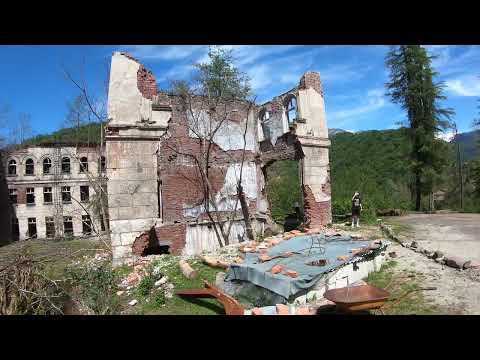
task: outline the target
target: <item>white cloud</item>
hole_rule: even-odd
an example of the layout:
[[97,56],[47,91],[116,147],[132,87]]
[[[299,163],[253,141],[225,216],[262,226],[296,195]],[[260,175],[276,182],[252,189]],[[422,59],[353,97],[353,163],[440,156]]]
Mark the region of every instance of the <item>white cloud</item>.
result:
[[330,123],[335,121],[335,127],[339,127],[348,122],[357,120],[361,116],[374,112],[384,107],[386,103],[383,89],[372,89],[367,92],[367,102],[364,101],[357,105],[349,108],[330,112],[331,113],[327,113],[327,118]]
[[133,46],[125,46],[124,49],[129,52],[135,57],[138,57],[139,59],[158,60],[176,60],[185,59],[190,57],[196,53],[200,52],[206,48],[206,46],[198,45],[137,45]]
[[480,46],[474,45],[466,47],[454,45],[428,45],[430,46],[425,46],[431,55],[434,55],[438,57],[432,61],[433,68],[438,71],[440,76],[446,76],[455,74],[468,73],[471,68],[476,66],[478,70],[478,66],[480,61]]
[[270,73],[271,69],[267,64],[262,64],[255,66],[251,67],[247,72],[247,73],[250,78],[250,83],[253,91],[261,90],[265,88],[271,84],[273,80]]
[[464,76],[459,78],[447,80],[445,83],[448,91],[455,95],[471,97],[472,96],[480,96],[480,78],[477,76]]
[[449,142],[454,138],[455,134],[452,130],[451,132],[442,132],[437,134],[436,137],[445,141]]

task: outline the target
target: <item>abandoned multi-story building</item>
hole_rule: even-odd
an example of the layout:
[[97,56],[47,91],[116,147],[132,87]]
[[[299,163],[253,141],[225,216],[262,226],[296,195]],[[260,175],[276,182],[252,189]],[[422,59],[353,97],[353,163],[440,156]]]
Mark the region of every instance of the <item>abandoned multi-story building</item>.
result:
[[[224,104],[228,115],[216,132],[211,145],[208,181],[215,193],[206,200],[194,155],[202,146],[199,133],[202,129],[192,127],[192,122],[210,121],[211,113],[194,102],[188,112],[180,96],[158,92],[154,75],[129,54],[116,52],[112,55],[108,95],[108,121],[105,127],[105,143],[93,146],[50,144],[26,147],[2,153],[3,172],[0,196],[10,198],[8,206],[2,201],[2,228],[11,220],[3,236],[16,239],[82,236],[109,230],[115,266],[135,256],[145,255],[164,246],[172,253],[190,255],[212,250],[219,245],[214,223],[230,221],[229,230],[226,234],[226,242],[233,243],[247,239],[244,217],[239,201],[238,183],[240,171],[244,202],[253,232],[260,235],[272,224],[270,206],[265,187],[269,165],[280,160],[297,160],[306,224],[312,228],[331,223],[329,145],[323,93],[319,73],[308,71],[299,80],[299,85],[261,105],[238,101]],[[92,181],[100,180],[107,196],[103,204],[108,204],[108,211],[99,212],[92,200],[96,196]],[[207,215],[211,205],[221,216],[213,218]],[[107,218],[104,225],[102,214]]]
[[92,236],[105,230],[102,214],[95,205],[96,187],[91,185],[94,180],[98,184],[106,170],[105,156],[101,154],[101,146],[93,146],[83,145],[75,146],[58,143],[24,147],[4,152],[2,156],[4,189],[8,189],[8,200],[2,204],[2,212],[11,224],[5,224],[4,239],[21,240],[32,238],[54,238],[86,236]]
[[[145,244],[167,245],[173,253],[193,254],[214,249],[218,244],[211,218],[206,216],[206,204],[198,178],[198,172],[191,155],[201,147],[199,135],[192,128],[192,111],[187,111],[178,96],[158,92],[155,76],[130,55],[117,52],[112,56],[108,98],[108,123],[106,129],[106,146],[110,235],[115,264],[120,264],[134,255],[146,254]],[[263,232],[270,219],[269,204],[265,189],[265,178],[268,166],[277,160],[288,159],[298,160],[306,222],[311,228],[331,222],[331,212],[328,132],[326,123],[323,93],[319,73],[308,71],[300,78],[298,86],[262,105],[250,107],[245,102],[225,104],[229,114],[216,133],[212,147],[213,165],[210,170],[210,180],[215,191],[215,208],[224,215],[222,219],[231,219],[238,208],[237,179],[242,168],[242,184],[253,229],[258,234]],[[245,223],[240,215],[233,220],[228,239],[231,244],[245,239]],[[194,106],[193,112],[208,120],[209,112]]]

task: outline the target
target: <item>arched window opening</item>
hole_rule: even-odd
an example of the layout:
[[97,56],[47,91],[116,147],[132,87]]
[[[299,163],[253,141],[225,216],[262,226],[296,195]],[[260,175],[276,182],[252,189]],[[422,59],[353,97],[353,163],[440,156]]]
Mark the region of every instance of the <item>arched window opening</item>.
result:
[[285,113],[289,124],[293,123],[297,117],[297,104],[295,96],[291,96],[287,101],[285,107]]
[[9,161],[8,166],[8,175],[16,175],[17,173],[17,165],[16,161],[12,159],[12,160]]
[[27,159],[25,165],[26,163],[25,170],[25,174],[28,175],[34,175],[34,163],[33,159]]
[[63,157],[62,160],[62,173],[66,174],[70,174],[70,169],[71,171],[70,164],[70,159],[67,157]]
[[87,157],[82,157],[80,160],[80,172],[88,172],[88,161]]
[[51,159],[49,158],[45,158],[43,161],[43,174],[50,174],[52,163]]
[[262,110],[262,111],[260,114],[260,120],[264,137],[264,139],[271,139],[271,136],[269,122],[270,118],[269,113],[267,110]]

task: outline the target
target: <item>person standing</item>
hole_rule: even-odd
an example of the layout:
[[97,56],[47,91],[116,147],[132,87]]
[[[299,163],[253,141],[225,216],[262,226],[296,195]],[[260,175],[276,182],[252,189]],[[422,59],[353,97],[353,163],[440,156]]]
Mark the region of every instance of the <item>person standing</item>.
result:
[[363,210],[362,205],[360,193],[356,191],[353,196],[352,199],[352,222],[351,227],[353,228],[356,224],[356,227],[359,227],[359,222],[360,212]]

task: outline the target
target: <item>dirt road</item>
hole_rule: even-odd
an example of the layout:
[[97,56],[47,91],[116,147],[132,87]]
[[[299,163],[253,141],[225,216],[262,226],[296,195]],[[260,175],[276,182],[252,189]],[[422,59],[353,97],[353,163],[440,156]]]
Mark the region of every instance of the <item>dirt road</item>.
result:
[[[397,252],[399,268],[405,271],[414,271],[421,275],[423,286],[435,286],[438,290],[425,292],[425,296],[440,307],[443,314],[473,314],[480,315],[480,274],[478,269],[471,269],[463,271],[445,266],[437,263],[420,254],[414,252],[410,249],[405,248],[393,243],[391,249]],[[391,221],[410,225],[414,231],[398,236],[403,240],[416,240],[421,247],[433,250],[441,250],[447,255],[454,255],[474,260],[480,261],[480,214],[450,214],[414,214],[389,220]]]
[[440,250],[446,254],[458,256],[480,262],[480,214],[469,214],[445,213],[443,214],[413,214],[397,218],[390,218],[391,221],[407,224],[413,227],[414,231],[412,235],[412,240],[416,240],[421,247],[433,250]]

